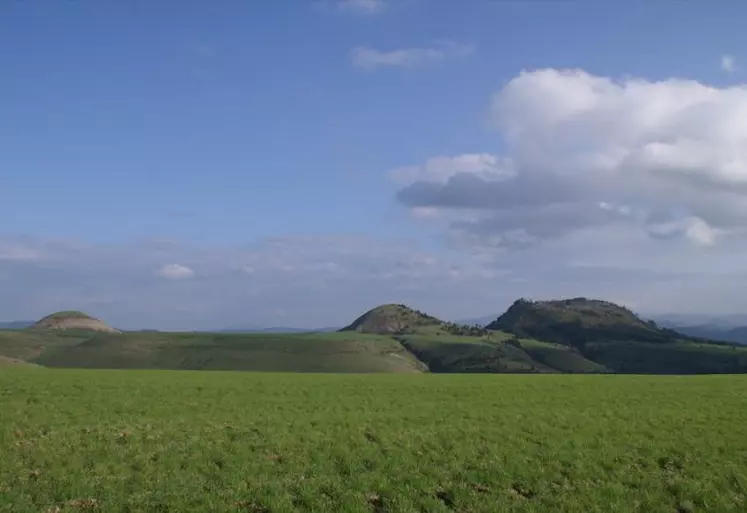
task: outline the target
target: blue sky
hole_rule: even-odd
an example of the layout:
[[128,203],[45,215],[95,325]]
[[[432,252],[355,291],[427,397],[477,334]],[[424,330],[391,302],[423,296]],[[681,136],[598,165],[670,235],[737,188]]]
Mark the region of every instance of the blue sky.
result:
[[22,1],[0,3],[0,289],[0,318],[34,318],[59,308],[82,308],[124,327],[206,328],[228,324],[325,325],[339,323],[380,301],[409,301],[450,318],[498,312],[518,296],[602,295],[647,311],[741,311],[747,307],[729,287],[741,271],[747,157],[740,148],[747,130],[735,115],[746,105],[742,67],[747,6],[734,2],[651,2],[386,0],[256,2]]

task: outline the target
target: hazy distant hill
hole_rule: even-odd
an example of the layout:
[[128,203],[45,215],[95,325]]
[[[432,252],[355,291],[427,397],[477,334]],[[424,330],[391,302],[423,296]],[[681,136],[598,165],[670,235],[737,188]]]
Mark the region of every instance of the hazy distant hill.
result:
[[312,331],[300,328],[290,327],[269,327],[247,326],[235,326],[215,331],[229,333],[296,333]]
[[667,314],[661,315],[651,316],[659,325],[672,328],[700,326],[708,326],[725,330],[740,327],[747,326],[747,314],[732,314],[724,315],[702,314]]
[[236,326],[218,330],[218,332],[233,333],[307,333],[330,332],[338,331],[340,327],[308,328],[286,327],[268,327],[246,326]]
[[741,314],[722,315],[718,316],[703,314],[672,314],[654,318],[659,324],[689,336],[733,342],[747,345],[747,315]]
[[7,329],[12,330],[23,329],[29,327],[33,325],[35,321],[0,321],[0,329]]
[[456,323],[464,325],[475,326],[473,325],[481,326],[485,326],[492,322],[500,315],[495,314],[493,315],[489,315],[477,317],[462,319],[455,321]]
[[726,328],[717,325],[708,324],[704,325],[684,326],[673,326],[672,328],[676,331],[690,336],[738,343],[741,344],[747,344],[747,326],[743,326],[732,328]]

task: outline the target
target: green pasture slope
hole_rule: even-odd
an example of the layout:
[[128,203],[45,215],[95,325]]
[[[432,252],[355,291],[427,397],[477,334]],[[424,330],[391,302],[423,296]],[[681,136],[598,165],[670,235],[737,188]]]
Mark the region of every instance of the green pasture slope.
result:
[[290,334],[133,332],[109,333],[43,330],[0,331],[0,356],[18,359],[47,367],[94,368],[110,369],[229,370],[295,372],[419,372],[425,369],[424,365],[403,348],[396,340],[382,335],[353,333],[296,333]]
[[575,373],[604,373],[609,371],[606,367],[587,359],[572,347],[529,339],[512,339],[510,334],[499,332],[491,332],[485,337],[447,335],[439,336],[418,334],[396,336],[397,340],[411,353],[427,365],[431,372],[442,373],[554,373],[558,372]]
[[333,512],[646,512],[747,511],[747,376],[506,375],[310,374],[3,368],[0,372],[0,512]]
[[467,336],[455,335],[427,326],[412,334],[384,335],[346,331],[333,333],[196,333],[142,332],[102,333],[71,330],[0,330],[0,358],[48,367],[118,369],[205,370],[242,370],[246,371],[376,373],[393,372],[480,373],[509,372],[607,372],[607,368],[584,358],[573,348],[524,338],[510,344],[511,335],[495,331],[483,336]]

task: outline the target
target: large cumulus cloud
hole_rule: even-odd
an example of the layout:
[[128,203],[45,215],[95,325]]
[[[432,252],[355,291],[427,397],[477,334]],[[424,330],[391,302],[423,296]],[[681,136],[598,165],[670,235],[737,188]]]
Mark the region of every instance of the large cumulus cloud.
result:
[[480,154],[446,157],[392,173],[412,178],[398,192],[398,200],[417,211],[439,212],[452,221],[451,230],[495,246],[525,246],[590,228],[619,230],[623,226],[633,226],[656,240],[682,239],[698,246],[713,246],[724,238],[741,235],[747,218],[747,87],[716,88],[689,80],[650,81],[630,78],[618,80],[592,75],[580,70],[546,69],[521,73],[494,95],[490,104],[491,125],[497,130],[505,149],[500,155]]

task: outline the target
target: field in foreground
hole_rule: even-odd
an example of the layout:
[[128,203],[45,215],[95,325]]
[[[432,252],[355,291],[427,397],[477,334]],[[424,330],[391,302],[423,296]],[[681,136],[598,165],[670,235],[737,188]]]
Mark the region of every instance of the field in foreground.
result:
[[212,512],[217,511],[280,512],[483,512],[516,511],[630,512],[747,511],[747,394],[747,376],[499,375],[338,375],[147,371],[55,370],[6,367],[0,373],[0,511]]

